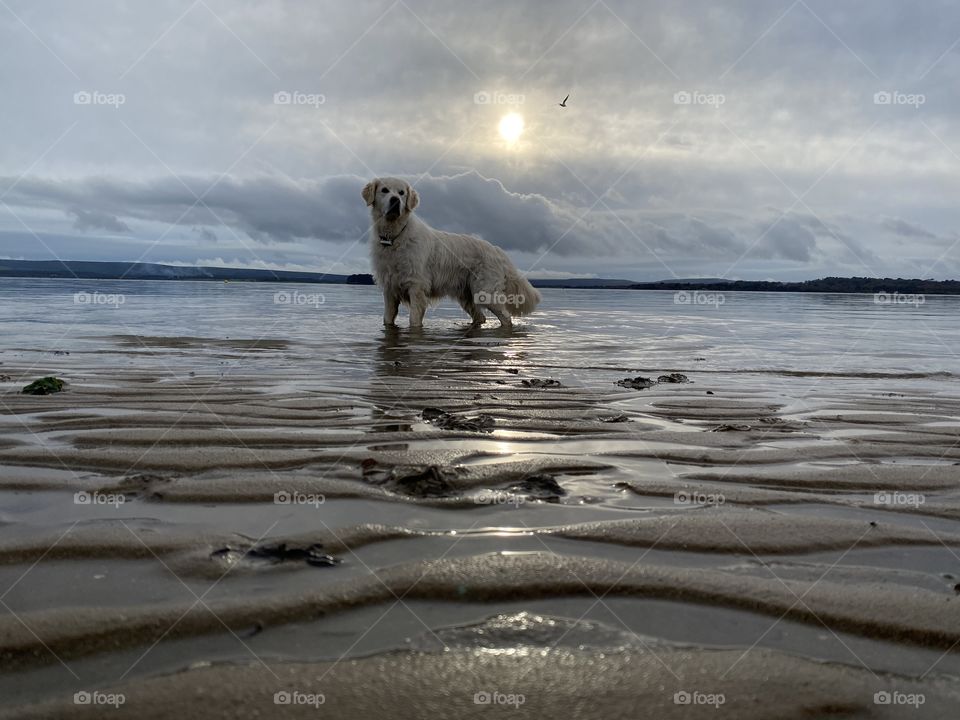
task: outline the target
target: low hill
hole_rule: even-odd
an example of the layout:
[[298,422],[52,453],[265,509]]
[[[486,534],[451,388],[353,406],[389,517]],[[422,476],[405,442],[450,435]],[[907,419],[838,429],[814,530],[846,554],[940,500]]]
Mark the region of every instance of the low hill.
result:
[[176,266],[148,263],[81,261],[46,261],[0,260],[0,277],[69,278],[94,279],[183,280],[223,280],[285,282],[346,283],[349,276],[324,273],[194,266]]
[[797,282],[750,281],[717,281],[709,279],[693,283],[688,280],[630,284],[629,289],[650,290],[667,290],[742,291],[839,293],[860,293],[941,294],[960,294],[960,281],[952,280],[939,281],[930,279],[923,280],[919,279],[855,277],[851,278],[829,277],[820,279]]

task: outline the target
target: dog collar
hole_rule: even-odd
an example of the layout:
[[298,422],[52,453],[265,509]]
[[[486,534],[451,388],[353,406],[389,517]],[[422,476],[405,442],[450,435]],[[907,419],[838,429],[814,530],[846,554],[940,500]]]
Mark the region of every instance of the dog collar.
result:
[[407,225],[405,224],[401,229],[392,239],[385,235],[378,235],[379,239],[381,245],[386,247],[391,246],[396,239],[402,234],[405,229]]

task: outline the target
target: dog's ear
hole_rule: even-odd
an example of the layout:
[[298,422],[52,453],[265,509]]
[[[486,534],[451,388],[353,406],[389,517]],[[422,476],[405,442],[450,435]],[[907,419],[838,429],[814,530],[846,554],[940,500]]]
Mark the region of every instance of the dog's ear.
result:
[[419,202],[419,196],[416,190],[408,185],[407,192],[407,196],[406,205],[408,211],[412,211],[418,206]]
[[361,195],[367,206],[371,206],[373,204],[376,194],[377,187],[380,179],[374,179],[367,183],[362,190]]

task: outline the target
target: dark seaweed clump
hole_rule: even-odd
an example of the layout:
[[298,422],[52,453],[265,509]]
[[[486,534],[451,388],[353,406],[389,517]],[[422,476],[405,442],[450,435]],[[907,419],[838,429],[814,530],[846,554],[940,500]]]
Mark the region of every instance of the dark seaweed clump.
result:
[[[244,552],[244,557],[266,561],[272,564],[277,564],[290,561],[297,562],[302,562],[315,567],[325,567],[336,566],[342,562],[339,558],[325,553],[321,544],[316,543],[305,547],[291,546],[284,542],[279,543],[257,545]],[[221,557],[237,551],[229,547],[224,547],[212,552],[211,557]]]
[[531,476],[509,487],[508,491],[516,494],[525,496],[533,500],[539,500],[547,502],[558,502],[560,497],[566,496],[566,492],[553,476],[545,473]]
[[657,383],[650,378],[639,376],[632,378],[626,378],[615,383],[619,386],[632,389],[645,389],[651,387]]
[[48,376],[37,380],[24,387],[22,391],[23,394],[40,395],[47,395],[62,391],[64,386],[64,381],[56,377]]
[[455,415],[437,408],[428,407],[421,412],[424,420],[442,429],[478,432],[492,432],[495,424],[494,418],[484,414],[473,416],[467,416]]
[[561,387],[562,385],[559,381],[552,379],[531,378],[522,380],[521,381],[522,386],[527,387],[534,388],[557,387]]

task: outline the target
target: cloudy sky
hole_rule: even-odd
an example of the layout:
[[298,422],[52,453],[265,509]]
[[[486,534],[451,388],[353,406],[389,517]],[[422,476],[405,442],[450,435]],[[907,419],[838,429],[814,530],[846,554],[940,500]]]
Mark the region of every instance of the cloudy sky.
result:
[[[399,175],[417,184],[421,217],[443,229],[473,233],[500,245],[533,277],[598,276],[644,280],[696,276],[791,279],[838,275],[960,277],[960,95],[960,9],[950,0],[726,0],[587,0],[454,2],[421,0],[0,0],[0,258],[114,260],[368,272],[367,214],[358,192],[371,175]],[[501,120],[511,114],[522,116],[523,132],[514,140],[500,132]]]

